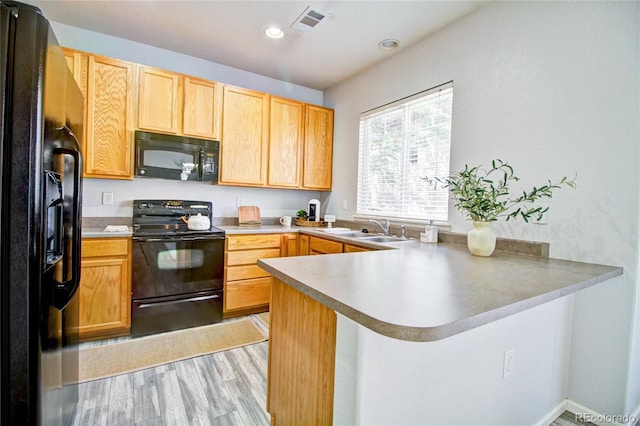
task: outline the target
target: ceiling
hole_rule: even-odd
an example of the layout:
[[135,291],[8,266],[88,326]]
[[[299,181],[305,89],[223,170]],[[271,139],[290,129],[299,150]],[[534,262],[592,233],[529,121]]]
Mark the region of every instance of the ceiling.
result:
[[[22,0],[41,8],[49,20],[154,46],[315,89],[324,90],[383,60],[483,5],[485,1],[317,1],[313,0],[263,1],[207,1],[131,0],[115,1],[93,0]],[[308,6],[328,14],[309,32],[302,33],[290,27]],[[285,31],[284,37],[276,40],[266,38],[263,31],[269,25],[278,25]],[[397,39],[400,47],[392,51],[382,51],[377,44],[384,39]]]

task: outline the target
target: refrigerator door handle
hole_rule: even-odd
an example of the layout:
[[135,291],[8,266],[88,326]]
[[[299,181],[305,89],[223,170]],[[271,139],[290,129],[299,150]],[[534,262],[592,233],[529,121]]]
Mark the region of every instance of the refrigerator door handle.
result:
[[71,232],[67,234],[66,229],[70,224],[65,223],[65,231],[66,235],[70,234],[71,246],[71,277],[67,281],[63,278],[62,282],[54,281],[54,296],[53,304],[59,309],[64,309],[73,297],[79,286],[80,281],[81,241],[81,210],[82,188],[82,157],[76,137],[70,129],[65,126],[56,130],[53,143],[54,148],[53,151],[54,155],[70,155],[73,159],[73,193],[71,219]]

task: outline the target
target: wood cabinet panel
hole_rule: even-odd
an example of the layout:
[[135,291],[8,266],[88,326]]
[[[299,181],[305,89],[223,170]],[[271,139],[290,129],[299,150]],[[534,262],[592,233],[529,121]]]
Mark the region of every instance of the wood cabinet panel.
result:
[[126,284],[129,280],[129,264],[127,259],[87,259],[82,261],[82,275],[79,292],[80,313],[79,328],[80,334],[130,327],[130,294]]
[[272,278],[270,277],[243,280],[234,282],[228,282],[225,288],[225,310],[244,309],[257,306],[266,305],[270,302],[271,282]]
[[75,80],[79,87],[85,99],[85,107],[86,109],[87,86],[88,60],[87,55],[82,52],[66,48],[62,48],[62,52],[65,57],[67,64],[73,75]]
[[221,119],[222,95],[221,84],[215,82],[184,76],[184,83],[183,129],[183,134],[198,137],[219,140],[221,131]]
[[274,248],[272,249],[258,249],[254,250],[238,251],[234,252],[230,251],[227,254],[227,265],[230,266],[251,264],[255,264],[259,258],[269,258],[280,257],[280,248]]
[[130,328],[131,294],[131,238],[104,238],[102,239],[82,239],[81,279],[78,292],[79,296],[79,333],[81,339],[128,334]]
[[227,250],[240,250],[262,248],[273,248],[280,247],[281,239],[280,234],[254,234],[250,235],[231,235],[227,237]]
[[298,242],[299,238],[297,233],[293,234],[283,234],[281,237],[281,257],[298,256]]
[[272,418],[272,424],[285,425],[331,425],[333,421],[333,411],[336,335],[337,319],[334,311],[278,280],[273,278],[270,317],[267,404],[267,408]]
[[243,265],[239,266],[229,266],[226,270],[226,274],[225,276],[227,281],[233,281],[245,279],[265,277],[270,276],[268,272],[256,265]]
[[304,155],[303,178],[302,184],[304,188],[323,190],[330,190],[332,185],[333,129],[333,110],[318,106],[310,105],[306,105],[305,112],[305,134]]
[[309,242],[309,254],[319,254],[342,253],[343,251],[343,244],[338,242],[315,237],[310,237]]
[[139,75],[138,114],[138,128],[142,129],[175,134],[179,132],[179,125],[178,118],[180,114],[179,108],[182,104],[179,104],[180,92],[182,82],[180,76],[177,74],[154,68],[149,67],[139,66]]
[[304,103],[277,97],[271,96],[270,101],[270,124],[269,147],[268,176],[267,183],[269,186],[299,188],[301,184],[302,154],[304,131]]
[[370,251],[370,249],[354,245],[348,244],[344,244],[344,253],[355,252]]
[[269,123],[269,106],[268,95],[264,93],[225,85],[223,100],[223,119],[221,145],[220,184],[229,184],[259,186],[264,186],[266,182],[268,133]]
[[86,136],[83,148],[85,169],[85,176],[122,179],[132,179],[133,147],[133,105],[134,69],[133,64],[109,58],[90,55],[88,59],[87,92]]
[[298,255],[309,255],[309,236],[307,235],[299,235]]
[[81,254],[83,258],[88,257],[113,256],[127,256],[129,252],[129,239],[111,238],[105,238],[103,239],[85,239],[82,241]]

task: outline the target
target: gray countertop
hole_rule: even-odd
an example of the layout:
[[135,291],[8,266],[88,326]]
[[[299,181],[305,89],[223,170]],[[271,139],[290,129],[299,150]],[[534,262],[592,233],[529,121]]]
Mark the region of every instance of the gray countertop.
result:
[[490,257],[473,257],[465,246],[446,244],[429,244],[413,241],[387,245],[398,249],[353,253],[262,259],[257,264],[279,279],[339,313],[380,334],[394,338],[411,341],[434,341],[448,337],[567,295],[622,274],[623,268],[497,252]]
[[131,237],[133,231],[131,227],[128,227],[128,231],[117,231],[105,232],[105,226],[82,226],[82,238],[95,238],[118,237]]

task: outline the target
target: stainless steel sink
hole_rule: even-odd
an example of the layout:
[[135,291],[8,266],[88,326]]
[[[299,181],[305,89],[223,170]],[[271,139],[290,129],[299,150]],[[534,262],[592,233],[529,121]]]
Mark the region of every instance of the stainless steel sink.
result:
[[400,242],[411,241],[408,239],[403,239],[399,237],[393,236],[388,236],[380,235],[378,236],[369,236],[357,237],[358,239],[363,240],[374,242]]
[[370,237],[372,234],[358,231],[346,231],[344,232],[340,232],[330,233],[333,235],[343,237],[354,238]]

